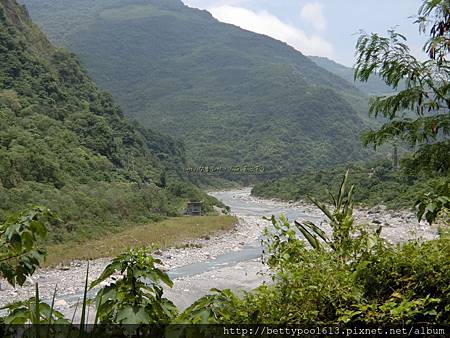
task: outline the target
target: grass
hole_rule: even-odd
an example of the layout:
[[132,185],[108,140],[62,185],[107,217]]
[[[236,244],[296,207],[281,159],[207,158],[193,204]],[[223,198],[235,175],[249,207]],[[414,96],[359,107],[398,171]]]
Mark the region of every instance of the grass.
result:
[[133,227],[118,233],[112,234],[106,238],[79,243],[68,243],[48,246],[48,255],[45,265],[52,266],[61,263],[67,263],[76,259],[83,260],[110,257],[117,255],[127,248],[147,246],[154,244],[161,249],[175,246],[181,248],[184,242],[213,234],[221,230],[231,230],[238,220],[232,216],[199,216],[197,217],[177,217],[158,222],[140,226]]

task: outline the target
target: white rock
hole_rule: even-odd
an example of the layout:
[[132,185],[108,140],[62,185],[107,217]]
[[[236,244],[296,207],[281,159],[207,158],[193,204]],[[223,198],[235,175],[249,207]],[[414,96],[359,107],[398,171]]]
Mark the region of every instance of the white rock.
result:
[[58,299],[60,300],[56,300],[54,304],[57,307],[64,307],[68,306],[68,303],[63,299]]

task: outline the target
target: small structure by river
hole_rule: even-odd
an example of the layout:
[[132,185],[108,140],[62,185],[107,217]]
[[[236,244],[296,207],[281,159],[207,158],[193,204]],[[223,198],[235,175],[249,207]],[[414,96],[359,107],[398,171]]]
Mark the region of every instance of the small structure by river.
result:
[[203,202],[188,202],[185,214],[191,216],[201,216],[203,212]]

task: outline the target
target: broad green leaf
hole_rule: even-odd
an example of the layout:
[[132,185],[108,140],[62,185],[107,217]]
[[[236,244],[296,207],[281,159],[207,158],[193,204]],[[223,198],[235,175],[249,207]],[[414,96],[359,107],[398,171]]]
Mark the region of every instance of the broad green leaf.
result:
[[149,317],[144,308],[128,306],[125,307],[119,310],[117,317],[117,321],[122,324],[148,324],[151,322]]

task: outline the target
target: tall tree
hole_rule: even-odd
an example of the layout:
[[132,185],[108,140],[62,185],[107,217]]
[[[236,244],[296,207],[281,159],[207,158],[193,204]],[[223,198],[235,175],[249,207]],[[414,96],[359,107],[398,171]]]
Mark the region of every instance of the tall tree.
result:
[[[388,85],[398,90],[393,94],[374,97],[371,99],[369,113],[375,116],[382,115],[388,120],[379,130],[372,130],[365,135],[365,144],[376,147],[389,141],[399,139],[406,141],[415,149],[415,162],[418,169],[425,169],[447,174],[447,178],[443,185],[448,188],[450,184],[448,177],[450,166],[450,66],[448,60],[450,49],[450,4],[448,0],[425,0],[419,9],[416,22],[419,26],[419,33],[427,34],[429,38],[422,49],[429,55],[428,60],[422,61],[412,55],[404,36],[394,30],[390,30],[388,37],[362,32],[357,42],[356,51],[355,80],[366,81],[374,74],[379,74]],[[440,207],[432,204],[433,214],[424,209],[419,214],[419,219],[425,214],[429,222],[434,220],[432,216]],[[442,208],[450,205],[450,196],[440,196]],[[439,191],[449,191],[447,188]]]
[[[355,79],[367,81],[371,75],[378,73],[390,87],[398,89],[401,82],[405,84],[404,88],[390,95],[379,96],[372,98],[369,112],[375,116],[382,115],[389,120],[378,130],[367,133],[365,139],[366,144],[372,144],[376,147],[396,137],[406,140],[413,146],[418,147],[418,155],[425,156],[429,151],[439,152],[443,155],[449,155],[450,147],[449,139],[450,129],[450,102],[449,89],[450,67],[447,59],[450,49],[449,28],[450,24],[449,3],[445,0],[426,0],[420,9],[416,23],[420,23],[420,31],[425,32],[427,27],[431,26],[429,39],[424,46],[424,50],[429,53],[430,59],[422,62],[412,55],[409,48],[406,44],[406,37],[390,29],[388,38],[375,34],[362,33],[357,43],[356,56]],[[441,161],[435,169],[448,171],[449,167],[448,156],[442,156]],[[404,112],[413,111],[417,114],[414,118]]]

